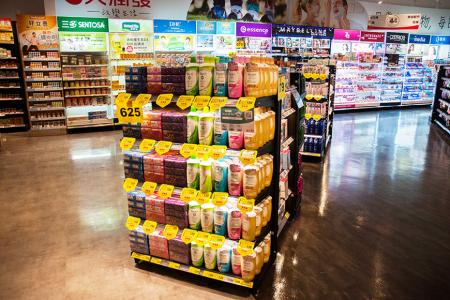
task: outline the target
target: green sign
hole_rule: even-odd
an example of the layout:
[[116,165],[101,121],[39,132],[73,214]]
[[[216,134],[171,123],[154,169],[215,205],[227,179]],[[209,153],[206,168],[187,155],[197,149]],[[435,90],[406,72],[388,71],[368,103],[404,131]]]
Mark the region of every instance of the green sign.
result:
[[60,48],[61,52],[103,52],[107,51],[107,34],[102,32],[85,33],[77,32],[60,32],[59,36],[60,42]]
[[109,31],[112,32],[145,32],[152,33],[153,31],[153,24],[152,20],[138,20],[126,19],[128,20],[120,19],[109,19]]
[[95,18],[73,17],[57,17],[58,27],[59,32],[109,32],[108,22],[108,18]]

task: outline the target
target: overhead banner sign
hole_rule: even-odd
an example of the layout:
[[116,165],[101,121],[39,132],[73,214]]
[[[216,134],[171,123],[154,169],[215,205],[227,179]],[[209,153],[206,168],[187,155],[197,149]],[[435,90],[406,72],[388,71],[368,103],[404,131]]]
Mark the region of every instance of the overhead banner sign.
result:
[[408,33],[392,32],[387,32],[386,37],[386,43],[395,44],[407,44],[408,42]]
[[74,17],[58,17],[57,20],[60,37],[60,48],[62,52],[103,52],[107,51],[107,32],[109,31],[108,20],[107,18],[96,18]]
[[378,30],[418,30],[420,25],[421,19],[421,14],[387,14],[385,15],[376,15],[370,16],[367,29]]
[[438,45],[450,45],[450,36],[432,36],[431,39],[431,44]]
[[129,54],[144,54],[153,52],[153,40],[152,36],[153,30],[153,20],[135,20],[129,19],[125,20],[117,19],[109,19],[109,34],[110,56],[113,59],[120,59]]
[[365,42],[375,42],[384,43],[385,37],[385,33],[383,32],[377,32],[361,31],[361,34],[360,41]]
[[58,17],[58,30],[61,32],[109,32],[108,19],[106,18],[95,18],[73,17]]
[[409,37],[409,43],[420,44],[429,44],[430,42],[430,35],[426,35],[410,34]]
[[[59,46],[58,31],[56,17],[54,16],[43,16],[21,15],[17,15],[17,25],[19,41],[23,49],[34,50],[58,50]],[[27,51],[23,50],[26,54]]]
[[185,34],[196,34],[196,21],[174,20],[154,20],[154,32],[157,33],[164,33]]
[[151,20],[136,20],[130,19],[126,20],[122,19],[110,19],[108,20],[109,32],[122,33],[130,33],[143,32],[152,33],[153,31],[153,21]]
[[195,47],[196,21],[176,20],[154,20],[154,46],[156,51],[193,51]]
[[236,22],[216,22],[216,35],[214,35],[214,46],[215,52],[227,53],[236,51]]
[[55,13],[59,16],[79,16],[81,15],[89,17],[99,17],[123,19],[153,19],[152,15],[151,0],[54,0],[55,6]]
[[236,25],[236,36],[239,37],[252,37],[271,38],[272,32],[272,25],[270,24],[258,23],[247,23],[237,22]]
[[360,40],[361,32],[358,30],[351,30],[339,29],[335,29],[334,32],[334,39],[338,40],[353,41],[358,41]]
[[334,29],[327,27],[305,26],[297,25],[277,24],[273,24],[273,35],[285,36],[304,37],[328,38],[333,38],[334,34]]

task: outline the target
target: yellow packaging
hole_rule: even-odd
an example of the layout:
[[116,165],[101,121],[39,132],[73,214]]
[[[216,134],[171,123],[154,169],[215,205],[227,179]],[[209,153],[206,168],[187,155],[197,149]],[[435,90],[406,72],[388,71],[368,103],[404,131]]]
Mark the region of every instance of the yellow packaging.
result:
[[243,176],[243,190],[244,196],[248,199],[253,199],[257,197],[258,193],[258,171],[256,166],[254,165],[248,165],[244,167]]
[[255,236],[258,237],[261,233],[262,227],[262,213],[263,209],[260,207],[259,206],[255,206],[254,209],[254,211],[256,215],[256,219],[255,223],[256,225]]
[[262,227],[266,226],[268,222],[268,211],[267,202],[265,201],[263,201],[259,203],[258,206],[261,207],[262,211]]
[[248,241],[254,241],[256,236],[256,214],[254,211],[250,211],[252,212],[245,213],[243,217],[242,224],[242,238]]
[[269,261],[270,257],[271,247],[271,243],[270,236],[268,236],[264,238],[263,253],[264,251],[264,263],[267,263]]
[[264,263],[264,254],[263,249],[259,246],[254,249],[254,250],[256,257],[255,261],[256,261],[255,273],[256,275],[260,274],[262,267]]
[[242,257],[241,271],[243,280],[248,282],[253,280],[255,276],[256,262],[256,255],[257,254],[253,253],[249,255],[247,255]]

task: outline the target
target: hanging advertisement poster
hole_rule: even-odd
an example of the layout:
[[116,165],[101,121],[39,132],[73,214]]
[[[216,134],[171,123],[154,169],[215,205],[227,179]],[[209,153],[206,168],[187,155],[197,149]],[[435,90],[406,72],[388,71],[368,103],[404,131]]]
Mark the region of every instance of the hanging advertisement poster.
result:
[[421,56],[428,55],[429,46],[430,40],[430,35],[424,35],[410,34],[409,37],[409,43],[407,53],[409,55],[417,56]]
[[195,48],[196,21],[172,20],[154,20],[154,47],[155,51],[193,51]]
[[236,49],[236,35],[235,37],[236,29],[236,24],[233,22],[216,22],[217,31],[213,38],[214,47],[216,52],[223,53],[234,52]]
[[450,36],[444,36],[441,35],[437,36],[432,36],[431,39],[431,43],[429,56],[433,59],[434,59],[443,60],[438,63],[448,63],[448,62],[450,58]]
[[210,51],[214,50],[214,36],[217,32],[216,22],[212,21],[197,21],[197,44],[196,46],[198,51]]
[[420,26],[421,20],[421,14],[387,14],[383,15],[371,15],[368,24],[367,29],[378,30],[418,30]]
[[103,52],[107,51],[107,33],[109,29],[108,24],[108,19],[103,18],[66,17],[57,17],[58,27],[60,34],[60,47],[62,52]]
[[386,35],[386,48],[385,53],[388,54],[398,54],[402,55],[407,53],[408,33],[392,32],[387,32]]
[[250,23],[237,22],[236,25],[236,37],[237,35],[236,48],[238,50],[263,51],[269,51],[271,48],[272,24]]
[[356,52],[365,53],[372,53],[378,55],[384,54],[385,52],[385,42],[384,44],[385,37],[385,33],[383,32],[375,32],[361,31],[360,43],[358,43]]
[[17,15],[17,27],[19,40],[23,53],[26,53],[31,50],[59,50],[58,30],[55,16],[41,16],[21,15]]
[[109,19],[109,27],[110,59],[122,59],[145,58],[147,53],[149,56],[153,51],[153,40],[152,36],[153,28],[153,22],[150,20],[131,20]]

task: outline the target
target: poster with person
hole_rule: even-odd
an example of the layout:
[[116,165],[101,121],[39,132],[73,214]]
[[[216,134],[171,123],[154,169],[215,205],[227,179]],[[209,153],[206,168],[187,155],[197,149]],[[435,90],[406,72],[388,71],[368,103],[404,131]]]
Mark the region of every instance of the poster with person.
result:
[[19,41],[24,55],[33,50],[58,50],[59,48],[58,30],[56,18],[55,16],[43,16],[21,15],[17,15],[17,25]]

